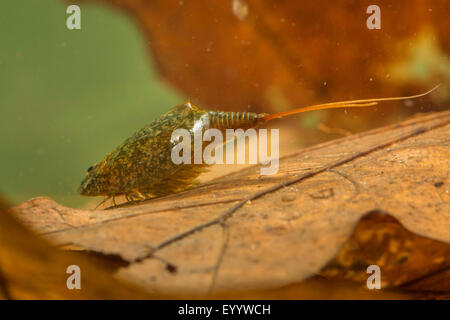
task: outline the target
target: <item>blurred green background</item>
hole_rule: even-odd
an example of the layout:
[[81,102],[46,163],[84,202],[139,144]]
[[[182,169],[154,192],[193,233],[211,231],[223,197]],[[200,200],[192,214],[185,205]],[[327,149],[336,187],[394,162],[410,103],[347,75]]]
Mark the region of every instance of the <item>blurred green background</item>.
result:
[[2,41],[0,52],[0,95],[1,99],[0,136],[1,151],[0,166],[0,192],[13,204],[38,196],[48,196],[65,205],[80,206],[93,199],[79,196],[75,191],[89,166],[103,157],[132,133],[184,98],[159,79],[148,56],[147,45],[139,30],[129,17],[118,11],[106,6],[87,4],[81,4],[81,30],[67,30],[66,25],[66,9],[68,5],[58,0],[1,0],[0,5],[0,34]]

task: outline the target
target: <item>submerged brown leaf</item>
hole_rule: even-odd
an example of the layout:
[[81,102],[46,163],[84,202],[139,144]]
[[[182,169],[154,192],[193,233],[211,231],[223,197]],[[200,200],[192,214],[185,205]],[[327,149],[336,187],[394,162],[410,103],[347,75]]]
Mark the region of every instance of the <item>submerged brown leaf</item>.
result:
[[[150,298],[151,296],[140,288],[126,284],[112,277],[113,271],[110,267],[115,264],[106,256],[98,255],[102,257],[94,260],[80,253],[60,251],[53,247],[20,224],[8,211],[6,204],[0,200],[0,299],[125,299]],[[67,279],[71,275],[66,273],[67,268],[72,265],[80,266],[81,273],[81,290],[74,289],[69,290],[66,284]],[[109,261],[105,264],[105,259]]]
[[352,280],[365,283],[368,277],[367,266],[376,265],[381,268],[381,288],[396,287],[413,290],[450,292],[450,244],[414,234],[402,226],[398,220],[389,215],[378,212],[373,212],[360,219],[352,235],[344,244],[335,258],[326,265],[320,274],[328,278]]
[[[430,88],[439,82],[445,84],[440,94],[434,96],[435,110],[449,101],[445,88],[450,77],[450,65],[448,61],[450,46],[448,13],[450,2],[443,0],[412,0],[406,5],[400,1],[386,0],[377,2],[381,10],[381,30],[369,30],[366,25],[368,2],[351,0],[332,2],[327,0],[305,1],[278,1],[240,0],[212,1],[192,0],[188,1],[170,0],[103,0],[127,11],[137,21],[143,32],[160,74],[185,95],[204,108],[243,111],[275,112],[316,103],[363,98],[410,94]],[[429,108],[431,103],[410,103],[407,107],[396,104],[365,110],[350,110],[352,117],[338,110],[306,115],[302,125],[313,128],[323,121],[334,127],[356,131],[398,121],[399,117]],[[318,136],[314,135],[305,140],[317,141]]]
[[[118,255],[131,264],[119,269],[118,276],[145,285],[150,292],[206,294],[240,290],[254,290],[283,287],[300,282],[317,273],[334,258],[346,274],[358,258],[358,252],[364,253],[364,263],[378,262],[389,286],[410,285],[441,267],[448,266],[448,251],[450,240],[450,179],[448,170],[450,163],[450,111],[422,116],[406,122],[319,145],[281,158],[279,172],[271,176],[260,176],[259,166],[252,166],[197,187],[185,192],[135,205],[105,210],[76,210],[62,206],[47,198],[32,199],[15,208],[16,216],[49,240],[62,246],[76,245],[95,252]],[[409,231],[395,223],[388,223],[385,218],[380,221],[363,219],[358,226],[354,237],[374,236],[373,241],[357,249],[347,244],[355,227],[363,216],[372,211],[387,212]],[[378,246],[378,234],[390,235],[388,246]],[[443,281],[433,285],[433,290],[446,289]],[[435,252],[421,253],[425,248],[440,248]],[[391,250],[398,250],[398,254],[390,256]],[[373,224],[373,233],[369,232],[369,224]],[[414,267],[404,262],[414,261]],[[398,275],[408,273],[402,278]]]

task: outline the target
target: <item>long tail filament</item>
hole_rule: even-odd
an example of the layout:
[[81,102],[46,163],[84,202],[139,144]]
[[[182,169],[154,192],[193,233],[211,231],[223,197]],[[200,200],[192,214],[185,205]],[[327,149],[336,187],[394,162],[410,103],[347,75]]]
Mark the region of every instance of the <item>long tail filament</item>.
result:
[[438,88],[441,84],[438,84],[430,90],[424,93],[419,94],[411,96],[399,97],[380,98],[370,99],[354,100],[338,102],[334,102],[309,106],[304,107],[292,110],[269,115],[263,117],[262,120],[267,121],[274,120],[272,119],[282,118],[286,116],[291,115],[297,114],[309,111],[328,109],[341,108],[352,108],[367,107],[376,105],[380,102],[387,101],[404,100],[417,98],[422,97],[429,94]]

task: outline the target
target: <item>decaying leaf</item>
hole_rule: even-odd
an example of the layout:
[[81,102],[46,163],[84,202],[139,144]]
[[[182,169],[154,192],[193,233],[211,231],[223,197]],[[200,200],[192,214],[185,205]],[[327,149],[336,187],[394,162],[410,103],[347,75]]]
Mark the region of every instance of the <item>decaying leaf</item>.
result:
[[[448,251],[450,240],[449,166],[450,162],[450,111],[415,118],[406,122],[319,145],[290,155],[280,159],[280,170],[276,175],[260,176],[259,166],[252,166],[175,195],[109,210],[76,210],[62,206],[47,198],[35,198],[14,208],[17,217],[49,240],[61,246],[76,245],[91,251],[118,255],[131,264],[118,270],[119,277],[144,285],[152,293],[189,293],[200,294],[242,290],[277,288],[297,283],[317,273],[334,258],[348,272],[357,256],[352,255],[355,249],[347,242],[359,220],[368,213],[374,211],[387,212],[407,229],[397,226],[385,254],[395,250],[399,252],[397,256],[383,258],[375,242],[364,247],[365,264],[376,260],[384,272],[394,277],[385,279],[391,287],[410,284],[440,267],[448,266]],[[390,232],[390,224],[374,220],[374,234]],[[363,230],[371,230],[364,219],[356,231],[357,239],[373,234]],[[413,252],[426,246],[427,241],[432,241],[439,250],[428,254]],[[406,254],[418,264],[408,269],[404,262]],[[411,273],[398,281],[393,279],[403,271]],[[331,266],[323,272],[333,271]],[[398,233],[402,238],[395,242]],[[418,244],[410,247],[409,241]]]
[[[90,259],[81,254],[72,252],[63,252],[52,247],[23,226],[9,213],[5,204],[0,200],[0,299],[126,299],[151,298],[151,296],[142,289],[124,283],[112,277],[113,270],[109,269],[112,264],[99,263],[99,260]],[[79,265],[81,272],[81,290],[74,289],[69,290],[66,284],[69,274],[65,272],[70,265]]]
[[[107,3],[125,10],[137,21],[143,32],[161,75],[199,105],[209,109],[244,111],[250,110],[270,113],[316,103],[360,98],[402,95],[423,90],[441,81],[446,88],[450,76],[449,51],[450,47],[448,10],[450,3],[444,0],[410,0],[407,5],[399,1],[387,0],[377,2],[381,12],[381,30],[369,30],[366,25],[368,2],[349,0],[331,2],[326,0],[306,1],[274,1],[244,0],[240,1],[118,0],[102,0]],[[307,116],[309,126],[325,121],[335,127],[351,128],[355,131],[369,128],[398,119],[395,115],[404,115],[422,111],[423,104],[412,104],[407,108],[393,104],[380,111],[376,109],[360,111],[352,109],[352,117],[334,110]],[[435,109],[443,106],[450,99],[443,88],[441,95],[434,95]],[[317,141],[317,135],[309,138]]]
[[360,219],[352,235],[345,243],[335,258],[322,270],[321,274],[329,278],[340,279],[348,279],[365,283],[368,277],[367,270],[368,266],[375,265],[380,267],[381,273],[381,287],[399,287],[413,290],[414,288],[424,291],[439,291],[450,292],[450,244],[438,241],[411,233],[400,224],[398,220],[389,215],[378,212],[373,212]]

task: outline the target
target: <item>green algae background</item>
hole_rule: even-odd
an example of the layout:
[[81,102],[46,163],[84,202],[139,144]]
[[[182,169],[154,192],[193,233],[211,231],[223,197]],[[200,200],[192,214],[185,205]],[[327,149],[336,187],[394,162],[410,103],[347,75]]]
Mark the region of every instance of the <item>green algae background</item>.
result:
[[80,206],[93,199],[79,196],[75,191],[89,166],[103,157],[126,138],[160,114],[185,99],[159,78],[148,56],[147,44],[139,29],[127,15],[103,5],[81,4],[81,30],[67,30],[66,25],[68,3],[56,0],[1,0],[0,5],[0,37],[2,42],[0,49],[0,191],[13,205],[37,196],[48,196],[65,205]]

